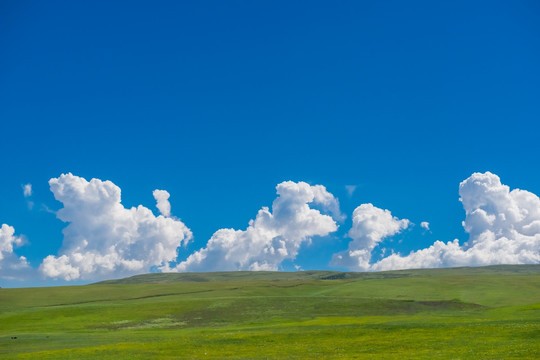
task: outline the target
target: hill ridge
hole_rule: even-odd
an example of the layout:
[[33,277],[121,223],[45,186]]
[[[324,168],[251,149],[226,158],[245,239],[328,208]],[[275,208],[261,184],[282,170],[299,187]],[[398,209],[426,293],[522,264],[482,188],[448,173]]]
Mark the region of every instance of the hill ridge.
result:
[[371,279],[399,278],[413,276],[446,275],[467,274],[540,274],[540,264],[524,264],[522,265],[493,265],[477,267],[460,267],[444,268],[410,269],[374,272],[346,272],[325,270],[287,271],[220,271],[216,272],[156,273],[141,274],[119,279],[104,280],[93,284],[121,284],[154,283],[197,282],[206,282],[219,281],[223,282],[240,281],[285,281],[318,280]]

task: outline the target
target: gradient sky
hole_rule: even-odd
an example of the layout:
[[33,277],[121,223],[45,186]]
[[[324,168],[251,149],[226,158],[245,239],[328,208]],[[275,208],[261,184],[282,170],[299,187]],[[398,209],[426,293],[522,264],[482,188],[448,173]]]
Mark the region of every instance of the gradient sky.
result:
[[[156,188],[169,191],[172,213],[193,232],[193,240],[179,251],[178,263],[203,247],[216,231],[223,228],[245,230],[263,206],[272,207],[278,183],[288,180],[323,186],[339,200],[344,219],[336,220],[339,230],[303,244],[295,259],[280,263],[279,270],[348,268],[330,265],[333,254],[347,250],[354,208],[368,202],[414,224],[384,240],[384,248],[403,254],[430,246],[435,240],[467,242],[470,234],[464,231],[465,211],[458,192],[460,183],[476,172],[497,174],[504,184],[540,195],[540,6],[537,1],[412,1],[406,2],[384,1],[185,1],[139,2],[1,1],[0,6],[0,224],[12,226],[23,242],[13,250],[36,270],[47,255],[59,255],[67,223],[57,219],[55,212],[63,206],[49,189],[49,179],[68,173],[87,179],[110,180],[122,190],[122,203],[127,209],[141,204],[159,215],[152,193]],[[30,286],[68,283],[37,275],[19,279],[3,277],[0,267],[0,286]],[[25,184],[32,184],[32,193],[23,194]],[[429,221],[429,231],[419,225]]]

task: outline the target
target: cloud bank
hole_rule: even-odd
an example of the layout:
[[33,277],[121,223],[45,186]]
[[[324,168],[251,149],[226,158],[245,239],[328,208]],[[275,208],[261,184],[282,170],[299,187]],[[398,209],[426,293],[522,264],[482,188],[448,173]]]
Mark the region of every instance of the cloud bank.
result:
[[[277,196],[270,209],[266,207],[261,208],[245,230],[223,229],[216,231],[203,248],[191,254],[186,260],[174,265],[177,260],[177,248],[188,243],[192,237],[190,229],[171,214],[170,195],[166,190],[154,190],[153,195],[161,215],[156,216],[145,206],[126,208],[121,204],[121,189],[111,182],[97,179],[88,180],[68,173],[48,181],[55,198],[64,205],[57,213],[57,217],[69,225],[63,230],[64,240],[58,255],[48,255],[39,267],[40,273],[49,278],[94,280],[133,275],[153,270],[174,271],[278,270],[283,261],[295,259],[302,246],[309,243],[314,236],[326,236],[338,229],[337,223],[346,217],[341,213],[338,200],[321,185],[312,186],[304,182],[285,181],[276,186]],[[371,204],[362,204],[354,210],[348,235],[351,239],[347,250],[334,254],[330,265],[357,271],[374,271],[413,268],[426,268],[504,264],[540,263],[540,199],[533,193],[518,189],[512,190],[501,182],[497,175],[488,172],[473,174],[459,185],[459,193],[465,212],[464,229],[469,235],[469,241],[461,245],[457,239],[449,242],[436,241],[429,247],[413,251],[406,255],[393,253],[376,262],[372,258],[373,251],[382,241],[412,226],[410,220],[397,218],[388,210],[378,208]],[[22,279],[36,273],[24,257],[15,255],[14,248],[22,245],[23,239],[15,234],[15,228],[4,223],[0,229],[0,277],[8,279]],[[420,228],[430,231],[429,222],[421,222]],[[30,196],[31,186],[24,190]]]
[[70,224],[63,230],[64,238],[59,256],[49,255],[43,261],[39,269],[45,276],[67,280],[80,279],[101,279],[113,276],[126,276],[150,271],[151,267],[166,268],[167,263],[176,259],[178,247],[188,242],[192,237],[191,230],[179,220],[170,217],[170,206],[168,202],[168,192],[162,191],[154,192],[160,210],[166,217],[161,215],[156,217],[149,209],[141,205],[127,209],[121,203],[121,189],[110,181],[102,181],[98,179],[87,180],[69,173],[49,180],[50,188],[56,199],[64,205],[56,214],[59,219]]
[[15,236],[15,228],[6,224],[2,224],[0,228],[0,277],[8,279],[21,279],[25,277],[31,269],[25,257],[23,256],[17,256],[14,251],[14,248],[23,245],[23,240],[21,237]]
[[259,210],[254,220],[250,220],[247,230],[221,229],[215,232],[205,247],[191,255],[172,270],[177,271],[258,270],[277,270],[282,261],[295,258],[302,244],[309,242],[313,236],[325,236],[337,230],[337,224],[331,216],[323,214],[309,205],[318,205],[340,218],[339,204],[334,196],[328,192],[324,186],[319,185],[311,186],[304,182],[285,181],[276,186],[278,196],[272,204],[272,212],[266,206]]
[[[508,186],[502,184],[498,176],[489,172],[484,173],[475,173],[461,183],[459,188],[460,200],[463,205],[466,215],[463,225],[465,230],[470,235],[468,243],[460,245],[458,239],[445,243],[439,240],[427,248],[414,251],[405,256],[393,254],[367,267],[370,270],[388,270],[412,268],[427,268],[465,266],[478,266],[500,264],[525,264],[540,263],[540,199],[534,194],[525,190],[515,189],[511,191]],[[370,250],[369,246],[363,246],[363,250]]]

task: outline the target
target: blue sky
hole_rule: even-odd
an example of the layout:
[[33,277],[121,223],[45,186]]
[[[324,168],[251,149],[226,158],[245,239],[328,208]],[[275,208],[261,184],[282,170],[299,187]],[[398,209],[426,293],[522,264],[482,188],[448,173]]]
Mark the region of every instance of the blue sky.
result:
[[[323,186],[338,200],[345,219],[335,219],[338,229],[323,236],[307,234],[295,256],[279,263],[278,269],[351,269],[332,261],[333,255],[345,251],[353,239],[347,234],[353,225],[353,210],[366,202],[412,224],[379,240],[370,263],[375,263],[383,250],[404,254],[431,246],[436,240],[467,242],[472,235],[461,224],[467,217],[459,193],[460,183],[476,172],[497,174],[503,184],[540,195],[540,149],[538,139],[540,112],[540,7],[536,1],[460,1],[444,3],[426,1],[254,2],[243,1],[159,2],[73,2],[3,1],[0,5],[0,147],[2,170],[0,181],[0,224],[11,225],[22,242],[12,252],[25,257],[36,273],[16,279],[0,267],[0,286],[25,286],[69,283],[64,278],[45,277],[37,270],[46,256],[62,256],[63,230],[69,223],[58,219],[55,212],[63,207],[50,190],[48,180],[69,173],[85,179],[109,180],[122,190],[122,205],[126,208],[142,205],[159,215],[152,192],[156,189],[168,190],[172,212],[193,234],[192,240],[179,250],[177,264],[204,247],[217,229],[245,230],[263,206],[271,207],[276,197],[276,186],[285,180]],[[24,197],[24,184],[32,184],[32,196]],[[90,278],[74,279],[71,283],[91,282]],[[429,232],[419,225],[429,221]],[[356,186],[351,196],[346,189]]]

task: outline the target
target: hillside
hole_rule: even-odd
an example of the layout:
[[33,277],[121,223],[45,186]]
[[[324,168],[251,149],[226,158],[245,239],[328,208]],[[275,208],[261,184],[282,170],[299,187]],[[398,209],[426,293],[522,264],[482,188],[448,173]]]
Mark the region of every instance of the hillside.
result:
[[96,284],[126,284],[149,283],[184,282],[237,281],[244,281],[261,280],[270,281],[305,280],[326,280],[349,279],[374,279],[404,277],[415,276],[444,276],[464,274],[470,275],[491,274],[540,274],[540,265],[492,265],[494,266],[427,269],[412,269],[392,271],[374,272],[350,272],[328,271],[300,271],[294,272],[272,271],[242,271],[220,272],[192,273],[155,273],[139,275],[121,279],[102,281]]
[[374,273],[347,273],[324,271],[286,272],[236,272],[165,274],[148,274],[82,286],[12,289],[0,289],[0,358],[103,359],[250,358],[427,358],[540,358],[540,265],[505,266],[473,268],[409,270]]

